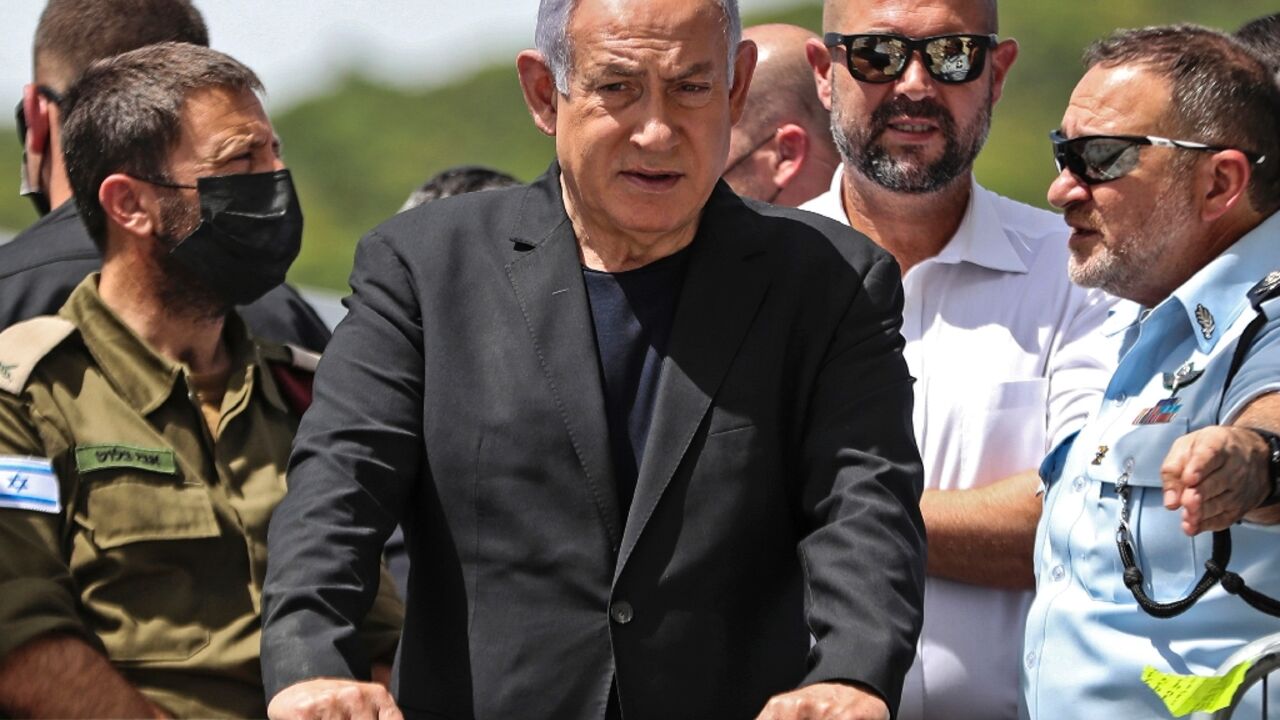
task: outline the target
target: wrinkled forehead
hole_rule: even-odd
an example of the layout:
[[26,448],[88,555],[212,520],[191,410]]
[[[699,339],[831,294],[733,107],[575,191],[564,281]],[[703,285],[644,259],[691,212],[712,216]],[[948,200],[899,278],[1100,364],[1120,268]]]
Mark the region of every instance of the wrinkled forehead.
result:
[[995,0],[827,0],[824,15],[824,27],[825,31],[846,33],[887,32],[916,37],[955,33],[989,34],[997,31]]
[[1117,65],[1096,65],[1087,71],[1073,91],[1067,108],[1063,116],[1062,129],[1068,137],[1093,134],[1157,135],[1166,133],[1170,125],[1172,102],[1171,83],[1165,78],[1140,64],[1129,63]]
[[215,87],[193,90],[185,96],[182,108],[180,141],[200,156],[219,155],[275,142],[274,130],[257,94],[250,89]]
[[575,64],[590,58],[593,52],[637,58],[658,53],[674,64],[685,65],[715,62],[716,68],[727,68],[727,21],[722,7],[714,0],[579,0],[576,4],[568,26],[568,38],[576,56]]

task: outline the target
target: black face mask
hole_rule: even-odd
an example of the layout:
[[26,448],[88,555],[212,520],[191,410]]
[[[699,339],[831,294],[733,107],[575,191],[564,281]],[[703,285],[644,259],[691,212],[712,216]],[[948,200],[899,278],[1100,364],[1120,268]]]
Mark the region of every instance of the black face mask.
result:
[[264,173],[230,175],[199,178],[195,187],[149,180],[153,184],[199,190],[201,223],[171,249],[170,255],[231,304],[242,305],[250,303],[284,282],[287,270],[300,251],[303,219],[289,170]]

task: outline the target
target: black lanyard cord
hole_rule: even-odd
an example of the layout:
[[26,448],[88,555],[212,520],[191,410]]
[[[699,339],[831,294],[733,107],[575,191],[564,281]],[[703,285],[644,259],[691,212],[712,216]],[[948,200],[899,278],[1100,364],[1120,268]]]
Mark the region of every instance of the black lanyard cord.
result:
[[[1129,501],[1129,488],[1126,482],[1116,486],[1122,502],[1122,520],[1116,536],[1118,549],[1124,568],[1123,579],[1139,606],[1151,616],[1163,619],[1175,617],[1190,608],[1219,581],[1227,592],[1238,596],[1255,609],[1269,615],[1280,617],[1280,601],[1249,588],[1239,574],[1227,570],[1232,550],[1230,529],[1214,531],[1211,558],[1205,562],[1205,572],[1187,597],[1168,603],[1160,603],[1148,596],[1143,588],[1145,578],[1137,563],[1128,525]],[[1260,307],[1262,301],[1280,293],[1280,285],[1274,284],[1264,293],[1250,292],[1250,300],[1257,314],[1240,336],[1220,394],[1216,417],[1220,418],[1227,390],[1239,370],[1250,347],[1267,320]]]
[[[1145,577],[1138,566],[1127,528],[1122,527],[1117,534],[1117,544],[1124,568],[1123,579],[1136,601],[1143,610],[1154,617],[1165,619],[1177,616],[1189,609],[1209,590],[1224,579],[1226,566],[1231,554],[1231,542],[1229,530],[1214,532],[1212,558],[1205,563],[1205,572],[1186,598],[1166,603],[1157,602],[1147,595],[1143,587]],[[1235,573],[1228,573],[1235,578],[1240,579]]]
[[1239,574],[1226,570],[1231,554],[1231,539],[1229,530],[1214,531],[1212,557],[1205,562],[1205,572],[1187,597],[1168,603],[1156,602],[1143,590],[1144,576],[1136,561],[1135,553],[1129,540],[1127,529],[1122,528],[1117,535],[1117,543],[1124,568],[1124,582],[1142,609],[1154,617],[1165,619],[1175,617],[1193,606],[1207,591],[1220,582],[1226,592],[1238,596],[1252,607],[1268,615],[1280,617],[1280,602],[1247,586],[1244,580]]

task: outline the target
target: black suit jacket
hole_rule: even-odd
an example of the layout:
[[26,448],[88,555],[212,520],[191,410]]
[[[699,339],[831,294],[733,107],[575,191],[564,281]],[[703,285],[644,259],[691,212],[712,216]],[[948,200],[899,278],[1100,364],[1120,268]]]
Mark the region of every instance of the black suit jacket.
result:
[[901,288],[892,258],[847,228],[808,213],[742,201],[721,182],[708,202],[691,250],[630,515],[622,518],[614,482],[597,354],[575,235],[563,207],[556,167],[531,186],[449,198],[395,217],[364,238],[357,252],[349,310],[318,370],[315,401],[299,429],[289,473],[290,491],[272,518],[262,654],[267,693],[311,677],[362,674],[354,630],[374,597],[381,543],[402,519],[411,560],[407,617],[395,674],[395,693],[407,716],[466,718],[602,718],[614,676],[626,718],[746,718],[759,711],[769,696],[804,683],[833,679],[866,683],[896,706],[922,619],[924,532],[918,508],[922,472],[910,428],[911,382],[900,354]]
[[[75,202],[69,200],[0,247],[0,329],[37,316],[55,314],[85,276],[101,268],[102,256],[79,218]],[[321,353],[330,336],[329,330],[312,307],[289,285],[281,284],[251,304],[239,307],[238,311],[254,335],[279,343],[290,343]]]

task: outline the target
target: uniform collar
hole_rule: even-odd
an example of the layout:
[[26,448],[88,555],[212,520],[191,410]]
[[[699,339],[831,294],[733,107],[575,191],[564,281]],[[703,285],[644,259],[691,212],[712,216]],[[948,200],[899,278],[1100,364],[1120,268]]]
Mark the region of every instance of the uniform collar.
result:
[[1108,313],[1106,320],[1100,325],[1099,330],[1105,337],[1111,337],[1137,324],[1146,317],[1149,311],[1132,301],[1118,298],[1116,303]]
[[1280,269],[1280,213],[1274,213],[1258,226],[1238,240],[1174,291],[1166,302],[1180,302],[1201,352],[1208,353],[1216,346],[1219,339],[1249,304],[1247,294],[1250,288],[1269,272]]
[[[950,241],[931,261],[946,264],[968,263],[1003,272],[1027,273],[1028,268],[1007,233],[1003,231],[1003,224],[996,206],[994,193],[981,187],[975,180],[971,180],[970,198],[964,217]],[[850,225],[843,203],[844,164],[837,166],[829,191],[802,205],[801,209],[814,212]]]
[[[86,347],[107,379],[121,396],[143,415],[148,415],[162,405],[173,393],[183,372],[183,366],[159,354],[137,335],[105,304],[97,290],[99,273],[92,273],[78,285],[59,313],[75,324]],[[228,383],[228,392],[239,385],[260,384],[269,401],[286,411],[283,400],[275,389],[262,357],[237,314],[231,312],[223,329],[234,369]]]

